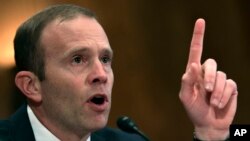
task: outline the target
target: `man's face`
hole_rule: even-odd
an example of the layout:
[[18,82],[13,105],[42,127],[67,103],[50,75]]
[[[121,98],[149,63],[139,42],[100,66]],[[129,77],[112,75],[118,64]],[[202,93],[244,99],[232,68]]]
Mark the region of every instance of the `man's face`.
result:
[[75,17],[77,18],[63,21],[56,20],[46,26],[42,33],[40,42],[45,51],[45,80],[41,82],[42,105],[45,116],[49,122],[53,122],[59,128],[63,128],[67,130],[87,132],[99,129],[106,125],[111,105],[111,93],[114,79],[111,64],[112,56],[113,54],[106,35],[103,29],[95,19],[82,16]]

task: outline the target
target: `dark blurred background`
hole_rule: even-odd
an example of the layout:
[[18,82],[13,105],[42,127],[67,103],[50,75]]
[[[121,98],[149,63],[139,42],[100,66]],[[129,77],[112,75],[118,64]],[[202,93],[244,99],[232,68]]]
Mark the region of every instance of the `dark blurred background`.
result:
[[234,122],[244,124],[250,124],[249,100],[250,96],[248,87],[250,79],[250,42],[249,38],[250,30],[250,1],[245,0],[221,0],[217,1],[213,0],[148,0],[111,0],[107,1],[93,0],[9,0],[0,2],[0,114],[0,118],[7,118],[21,104],[23,99],[20,94],[16,91],[14,84],[15,67],[13,61],[13,48],[12,41],[17,27],[22,22],[36,12],[49,5],[65,3],[77,4],[91,9],[95,11],[109,38],[112,47],[115,53],[113,67],[115,75],[115,82],[113,92],[113,96],[112,111],[110,116],[109,125],[115,127],[117,118],[121,115],[127,115],[134,119],[142,130],[154,141],[171,140],[175,141],[192,139],[193,126],[187,116],[183,107],[178,98],[181,77],[184,71],[187,60],[194,22],[197,18],[201,17],[206,20],[206,32],[204,44],[203,61],[210,57],[216,59],[218,64],[218,69],[227,73],[228,78],[232,78],[237,82],[239,91],[238,104],[238,108]]

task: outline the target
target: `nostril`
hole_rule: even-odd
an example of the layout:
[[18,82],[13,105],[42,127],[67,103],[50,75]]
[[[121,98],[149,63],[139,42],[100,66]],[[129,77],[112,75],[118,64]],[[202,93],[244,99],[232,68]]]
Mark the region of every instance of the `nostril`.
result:
[[107,82],[107,78],[105,77],[97,77],[93,79],[92,82],[93,83],[106,83]]

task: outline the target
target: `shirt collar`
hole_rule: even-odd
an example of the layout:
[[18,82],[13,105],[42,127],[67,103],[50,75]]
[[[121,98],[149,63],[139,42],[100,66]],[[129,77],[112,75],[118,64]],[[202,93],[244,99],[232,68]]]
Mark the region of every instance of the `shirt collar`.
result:
[[[37,118],[30,107],[29,106],[28,104],[27,108],[28,116],[34,133],[35,139],[37,141],[61,141],[54,135],[44,126],[42,124]],[[87,140],[88,141],[90,141],[90,135]]]

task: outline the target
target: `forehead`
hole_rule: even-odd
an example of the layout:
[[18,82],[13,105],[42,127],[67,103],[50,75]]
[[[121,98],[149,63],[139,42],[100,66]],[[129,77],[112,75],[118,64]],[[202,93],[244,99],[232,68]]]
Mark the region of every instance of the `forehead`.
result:
[[101,26],[97,21],[95,18],[92,18],[80,15],[72,19],[64,20],[57,19],[53,21],[46,26],[42,32],[40,40],[40,43],[47,53],[48,52],[52,51],[56,49],[56,50],[60,51],[72,48],[78,46],[92,47],[101,48],[110,48],[109,42],[107,37],[106,34]]

